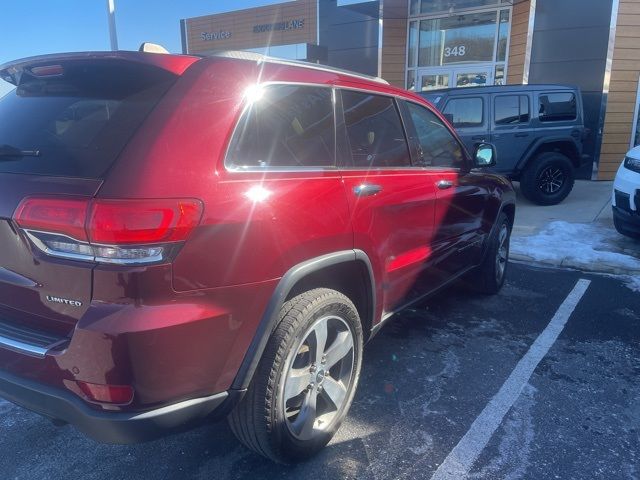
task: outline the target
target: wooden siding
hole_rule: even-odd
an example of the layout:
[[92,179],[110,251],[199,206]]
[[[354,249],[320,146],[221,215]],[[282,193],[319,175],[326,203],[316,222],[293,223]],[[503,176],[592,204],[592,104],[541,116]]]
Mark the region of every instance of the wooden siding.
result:
[[[187,41],[189,53],[205,53],[217,50],[258,48],[267,45],[283,45],[303,43],[317,44],[317,7],[316,0],[298,0],[285,3],[187,19]],[[254,32],[253,26],[304,19],[304,27],[297,29]],[[202,40],[202,33],[217,33],[222,32],[230,32],[231,37],[212,40]]]
[[603,134],[603,140],[598,171],[598,180],[612,180],[621,162],[629,148],[634,121],[633,117],[640,74],[640,0],[620,0],[617,22],[612,68]]
[[408,0],[383,0],[383,32],[382,51],[381,76],[391,84],[405,89],[405,83],[407,36],[407,26]]
[[526,1],[515,3],[513,7],[508,60],[507,67],[507,84],[523,84],[526,45],[529,22],[530,4],[530,0]]

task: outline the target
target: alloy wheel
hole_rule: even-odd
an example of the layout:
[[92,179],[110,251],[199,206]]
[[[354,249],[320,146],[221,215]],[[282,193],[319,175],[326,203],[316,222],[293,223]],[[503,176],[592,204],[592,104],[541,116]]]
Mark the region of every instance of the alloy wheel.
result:
[[560,190],[565,182],[566,176],[562,169],[554,166],[549,166],[543,169],[538,178],[538,187],[546,194],[554,194]]
[[508,239],[509,235],[508,228],[506,224],[502,224],[498,236],[498,245],[495,262],[496,262],[496,266],[495,270],[496,274],[496,279],[499,283],[501,282],[505,272],[508,259]]
[[339,419],[342,408],[347,400],[353,381],[354,365],[354,339],[353,334],[346,321],[337,316],[325,316],[314,322],[304,335],[302,340],[291,353],[286,363],[287,367],[285,380],[282,387],[282,406],[286,424],[292,435],[300,440],[310,440],[319,433],[327,430]]

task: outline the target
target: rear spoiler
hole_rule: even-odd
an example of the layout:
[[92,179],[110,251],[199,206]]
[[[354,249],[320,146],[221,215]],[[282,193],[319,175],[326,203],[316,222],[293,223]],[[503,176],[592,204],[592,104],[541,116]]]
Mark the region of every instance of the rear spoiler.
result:
[[118,51],[114,52],[88,52],[55,54],[31,57],[10,62],[0,65],[0,78],[14,85],[18,85],[23,72],[28,69],[31,73],[33,68],[55,67],[57,63],[73,61],[102,60],[125,61],[151,65],[163,69],[176,75],[181,75],[194,63],[198,61],[200,57],[184,55],[172,55],[142,52]]

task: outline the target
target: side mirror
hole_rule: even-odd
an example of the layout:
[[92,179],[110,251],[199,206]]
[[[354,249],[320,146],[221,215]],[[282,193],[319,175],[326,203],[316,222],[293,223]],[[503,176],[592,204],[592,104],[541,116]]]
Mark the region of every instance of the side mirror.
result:
[[474,161],[475,167],[480,168],[495,166],[497,160],[497,156],[495,148],[492,144],[485,143],[481,143],[476,145],[475,150]]

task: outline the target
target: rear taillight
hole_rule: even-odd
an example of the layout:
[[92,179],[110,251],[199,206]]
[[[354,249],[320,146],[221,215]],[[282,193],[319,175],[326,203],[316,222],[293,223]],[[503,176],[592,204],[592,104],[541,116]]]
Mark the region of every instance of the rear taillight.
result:
[[165,261],[171,257],[199,223],[203,209],[202,202],[193,199],[143,200],[97,200],[84,198],[29,197],[23,200],[14,213],[14,219],[18,226],[24,230],[35,246],[45,253],[53,256],[106,263],[125,264],[145,264]]

